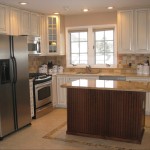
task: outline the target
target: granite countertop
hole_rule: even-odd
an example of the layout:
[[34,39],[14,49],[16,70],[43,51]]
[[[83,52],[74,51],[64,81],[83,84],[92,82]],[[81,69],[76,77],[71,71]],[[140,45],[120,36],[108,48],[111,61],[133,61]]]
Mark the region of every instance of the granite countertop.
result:
[[88,79],[80,79],[75,81],[74,81],[61,85],[61,87],[66,88],[77,88],[88,89],[109,90],[126,91],[134,91],[145,92],[149,92],[150,90],[150,83],[148,82],[144,82],[146,83],[142,82],[142,83],[140,82],[123,81],[104,80]]
[[118,76],[133,77],[142,77],[146,78],[144,77],[150,78],[150,75],[146,75],[133,73],[102,73],[104,72],[100,73],[85,73],[71,72],[62,72],[64,73],[60,73],[56,75],[73,75],[80,76],[78,75],[83,76],[87,75],[88,76],[93,76],[91,75],[96,76]]

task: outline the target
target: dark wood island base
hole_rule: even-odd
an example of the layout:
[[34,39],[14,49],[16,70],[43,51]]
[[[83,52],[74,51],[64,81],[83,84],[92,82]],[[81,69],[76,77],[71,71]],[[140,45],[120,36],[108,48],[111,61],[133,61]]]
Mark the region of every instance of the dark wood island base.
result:
[[79,135],[99,138],[110,139],[128,142],[137,143],[141,143],[144,132],[145,118],[145,106],[146,92],[134,91],[123,91],[107,90],[76,88],[67,88],[67,134]]

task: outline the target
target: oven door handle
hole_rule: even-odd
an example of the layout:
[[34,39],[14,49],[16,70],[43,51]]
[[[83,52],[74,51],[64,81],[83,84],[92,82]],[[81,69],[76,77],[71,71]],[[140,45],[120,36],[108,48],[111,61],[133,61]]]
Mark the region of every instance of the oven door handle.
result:
[[39,86],[39,85],[34,87],[37,89],[38,91],[40,89],[48,86],[51,87],[51,83],[47,83],[45,84],[46,83],[43,84]]

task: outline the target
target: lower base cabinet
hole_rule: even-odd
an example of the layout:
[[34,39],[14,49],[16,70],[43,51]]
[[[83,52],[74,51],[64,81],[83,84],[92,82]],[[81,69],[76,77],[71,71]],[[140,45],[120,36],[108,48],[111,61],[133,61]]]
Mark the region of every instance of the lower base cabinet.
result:
[[146,96],[145,92],[123,91],[99,90],[91,89],[71,88],[67,88],[67,134],[86,136],[101,138],[108,139],[112,139],[122,141],[137,143],[141,143],[142,138],[144,133],[145,117],[145,100]]
[[[129,81],[143,82],[150,82],[150,79],[146,78],[136,77],[127,77],[126,80]],[[150,92],[147,92],[146,95],[146,105],[145,108],[146,106],[145,113],[146,115],[150,115]]]

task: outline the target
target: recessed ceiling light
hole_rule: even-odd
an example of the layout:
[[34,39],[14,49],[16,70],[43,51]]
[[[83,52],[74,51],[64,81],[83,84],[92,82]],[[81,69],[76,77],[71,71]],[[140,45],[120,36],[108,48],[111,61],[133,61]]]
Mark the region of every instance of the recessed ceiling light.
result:
[[88,12],[90,10],[86,9],[83,9],[83,12]]
[[27,5],[27,2],[20,2],[20,5]]
[[114,8],[113,6],[109,6],[109,7],[106,8],[110,10]]
[[58,12],[53,13],[56,15],[57,15],[60,13]]

